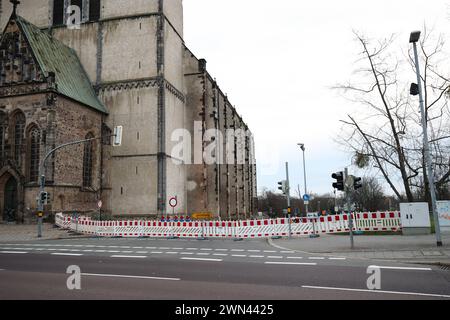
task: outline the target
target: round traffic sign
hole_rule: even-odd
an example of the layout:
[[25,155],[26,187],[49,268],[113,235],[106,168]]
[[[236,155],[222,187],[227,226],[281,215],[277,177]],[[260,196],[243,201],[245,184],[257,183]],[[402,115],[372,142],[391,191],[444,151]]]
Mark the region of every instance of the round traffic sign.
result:
[[169,205],[173,208],[175,208],[177,206],[178,202],[177,197],[172,197],[169,201]]

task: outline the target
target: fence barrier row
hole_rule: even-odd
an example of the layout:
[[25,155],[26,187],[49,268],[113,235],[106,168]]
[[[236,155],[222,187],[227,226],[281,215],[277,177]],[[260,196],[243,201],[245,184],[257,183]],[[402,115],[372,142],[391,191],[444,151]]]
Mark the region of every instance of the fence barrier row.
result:
[[[229,221],[194,221],[190,222],[160,221],[127,220],[117,221],[96,221],[89,218],[66,215],[59,213],[55,219],[57,226],[63,229],[75,231],[83,234],[104,237],[122,237],[126,238],[147,237],[165,238],[169,237],[186,238],[201,238],[199,237],[230,239],[266,238],[277,236],[289,236],[289,229],[292,236],[305,236],[314,234],[329,234],[346,233],[350,231],[349,222],[349,215],[345,214],[315,218],[294,218],[290,220],[286,218],[259,220]],[[372,232],[398,231],[402,230],[400,212],[378,212],[374,213],[352,213],[354,224],[353,231]]]

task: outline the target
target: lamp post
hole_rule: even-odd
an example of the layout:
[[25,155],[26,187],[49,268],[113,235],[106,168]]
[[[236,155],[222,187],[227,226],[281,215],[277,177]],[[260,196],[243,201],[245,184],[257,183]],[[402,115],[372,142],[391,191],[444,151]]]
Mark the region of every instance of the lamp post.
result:
[[[304,177],[304,181],[305,195],[309,194],[308,193],[307,188],[307,180],[306,169],[305,152],[306,151],[305,144],[301,143],[298,144],[303,153],[303,161]],[[306,215],[309,213],[308,202],[306,201],[305,205]]]
[[[433,214],[435,223],[437,246],[440,247],[443,245],[440,230],[439,217],[437,211],[437,206],[436,191],[434,177],[434,173],[432,163],[432,158],[429,144],[428,135],[428,127],[426,115],[425,110],[421,76],[420,71],[419,59],[418,55],[417,42],[419,41],[421,33],[420,31],[416,31],[411,33],[410,37],[410,41],[413,45],[416,70],[417,78],[417,85],[412,87],[411,94],[416,95],[414,91],[418,91],[418,93],[420,100],[420,110],[422,119],[423,139],[424,156],[428,173],[428,180],[431,197]],[[417,89],[419,90],[412,90]]]
[[38,207],[38,238],[42,238],[42,230],[44,210],[44,200],[42,196],[45,192],[45,188],[46,180],[45,173],[46,161],[57,151],[66,147],[75,145],[82,144],[93,141],[111,137],[115,137],[114,144],[118,144],[120,145],[122,137],[122,132],[113,135],[87,139],[75,141],[63,144],[49,151],[41,162],[39,168],[39,184]]

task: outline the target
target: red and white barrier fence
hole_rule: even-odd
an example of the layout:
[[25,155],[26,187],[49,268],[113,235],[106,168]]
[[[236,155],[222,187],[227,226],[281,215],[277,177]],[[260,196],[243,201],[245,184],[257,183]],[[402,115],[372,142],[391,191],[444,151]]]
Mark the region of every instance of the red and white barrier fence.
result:
[[[196,238],[202,237],[227,239],[234,238],[265,238],[275,236],[289,236],[289,229],[293,236],[304,236],[314,234],[329,234],[349,232],[349,214],[312,218],[292,218],[290,222],[288,218],[261,220],[231,221],[196,221],[190,222],[129,220],[117,221],[95,221],[85,217],[74,218],[63,214],[56,214],[56,225],[63,229],[76,231],[84,234],[105,237],[161,237]],[[377,232],[388,231],[397,231],[402,230],[400,212],[378,212],[376,213],[358,213],[352,214],[354,222],[353,231]]]

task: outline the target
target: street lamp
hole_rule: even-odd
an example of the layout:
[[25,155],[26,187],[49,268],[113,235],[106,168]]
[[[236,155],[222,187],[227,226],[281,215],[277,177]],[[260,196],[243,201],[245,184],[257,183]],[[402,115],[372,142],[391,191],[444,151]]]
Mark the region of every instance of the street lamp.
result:
[[[301,143],[298,144],[303,153],[303,161],[304,177],[304,181],[305,195],[308,195],[307,186],[307,180],[306,169],[305,152],[306,151],[305,144]],[[307,215],[309,211],[308,206],[308,201],[305,201],[305,203],[306,215]]]
[[[425,160],[428,173],[428,179],[431,196],[433,214],[435,223],[437,246],[440,247],[443,245],[440,230],[439,217],[437,211],[437,206],[436,191],[434,179],[434,173],[432,163],[432,157],[431,155],[428,137],[428,127],[425,111],[421,76],[420,73],[420,68],[418,55],[417,44],[420,38],[421,33],[420,31],[416,31],[411,33],[410,37],[410,41],[413,45],[415,62],[417,78],[417,84],[415,87],[413,83],[411,90],[412,95],[419,95],[420,101],[420,109],[422,120],[423,137],[424,151]],[[418,89],[417,91],[414,89]]]
[[114,145],[121,145],[122,139],[122,129],[120,129],[120,133],[117,129],[122,127],[116,127],[113,135],[99,137],[75,141],[63,144],[49,151],[41,162],[39,168],[39,184],[38,207],[38,238],[42,238],[42,232],[44,209],[44,199],[43,195],[46,194],[45,189],[46,179],[45,175],[46,161],[56,152],[61,149],[71,146],[82,144],[93,141],[97,140],[101,140],[104,138],[109,138],[114,137]]

